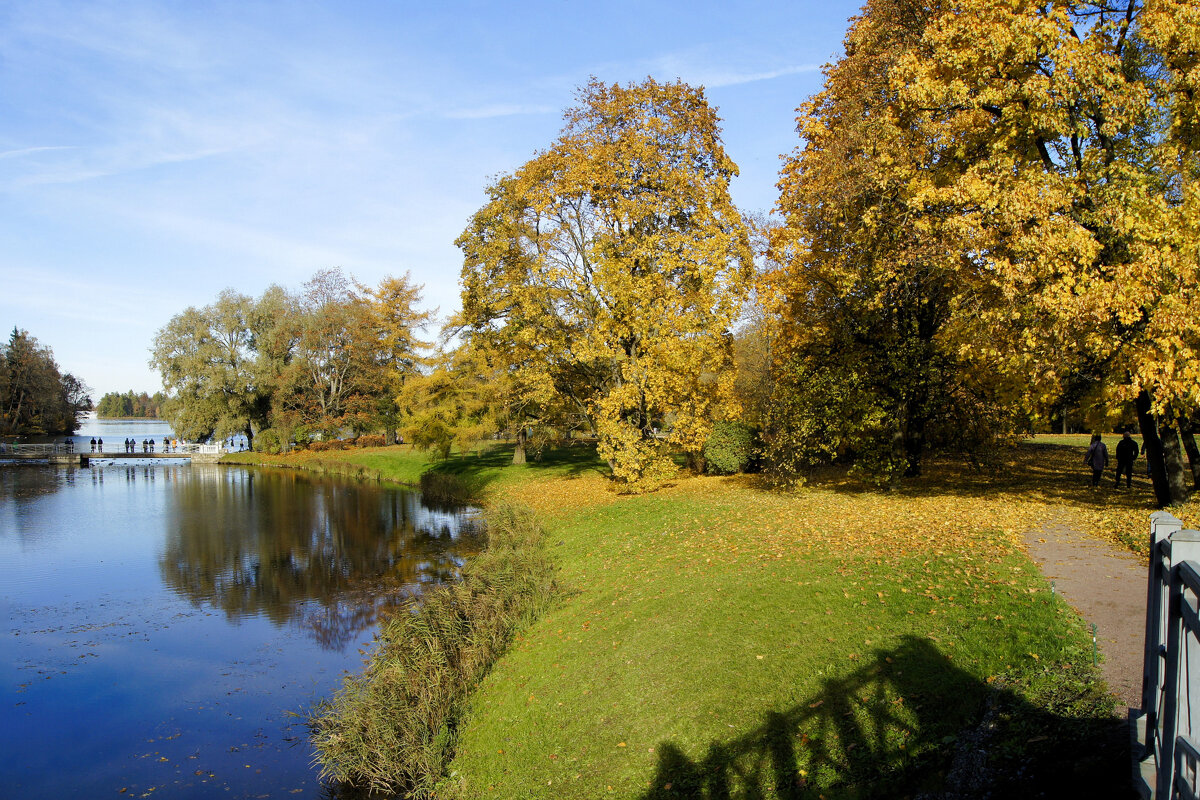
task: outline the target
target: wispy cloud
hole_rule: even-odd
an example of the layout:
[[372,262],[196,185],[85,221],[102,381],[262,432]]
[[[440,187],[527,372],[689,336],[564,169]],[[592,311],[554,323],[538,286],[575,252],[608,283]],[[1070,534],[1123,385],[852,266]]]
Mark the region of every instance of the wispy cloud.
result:
[[718,72],[705,76],[700,82],[711,88],[725,87],[774,79],[790,75],[820,72],[822,65],[798,65],[772,70],[748,73],[728,72],[724,73]]
[[451,119],[481,119],[522,115],[536,115],[553,113],[558,110],[552,106],[544,105],[516,104],[499,103],[486,105],[474,108],[458,109],[445,112],[444,116]]
[[0,159],[18,158],[39,153],[50,151],[72,150],[74,146],[36,146],[4,151],[0,151]]

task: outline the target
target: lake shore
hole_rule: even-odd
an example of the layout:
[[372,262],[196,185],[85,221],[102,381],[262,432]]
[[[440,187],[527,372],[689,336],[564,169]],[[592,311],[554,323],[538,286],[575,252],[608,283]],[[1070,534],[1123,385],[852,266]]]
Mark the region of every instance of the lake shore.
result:
[[1077,447],[1031,442],[1005,452],[989,472],[952,459],[935,459],[924,478],[893,492],[876,491],[834,472],[814,476],[806,489],[779,493],[748,478],[683,477],[655,494],[631,496],[614,493],[594,452],[579,446],[546,453],[541,462],[511,466],[511,447],[500,446],[435,464],[407,447],[319,454],[322,461],[340,461],[412,479],[430,468],[460,475],[493,500],[516,500],[539,510],[563,591],[558,603],[519,637],[472,697],[443,790],[460,797],[699,796],[711,786],[768,797],[791,797],[810,788],[834,797],[911,791],[946,782],[969,740],[996,774],[1042,780],[1054,770],[1038,759],[1044,751],[1092,765],[1088,775],[1104,793],[1128,783],[1121,738],[1113,738],[1113,701],[1092,665],[1090,636],[1082,619],[1053,593],[1022,546],[1023,532],[1064,513],[1084,532],[1136,550],[1152,506],[1149,490],[1095,493],[1087,484]]

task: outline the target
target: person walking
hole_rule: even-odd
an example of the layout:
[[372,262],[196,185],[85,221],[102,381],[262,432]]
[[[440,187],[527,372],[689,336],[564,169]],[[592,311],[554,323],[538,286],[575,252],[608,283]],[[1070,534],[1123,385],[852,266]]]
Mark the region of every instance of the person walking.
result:
[[1114,488],[1119,488],[1121,475],[1124,471],[1126,478],[1126,487],[1131,488],[1133,465],[1139,454],[1138,442],[1134,441],[1129,431],[1125,431],[1121,440],[1116,447],[1116,475]]
[[96,441],[95,437],[91,437],[90,444],[91,452],[96,452]]
[[1107,446],[1103,443],[1101,434],[1094,433],[1084,459],[1085,463],[1092,468],[1092,487],[1099,487],[1103,471],[1109,461]]
[[103,453],[103,442],[102,438],[97,438],[96,442],[97,446],[97,452]]

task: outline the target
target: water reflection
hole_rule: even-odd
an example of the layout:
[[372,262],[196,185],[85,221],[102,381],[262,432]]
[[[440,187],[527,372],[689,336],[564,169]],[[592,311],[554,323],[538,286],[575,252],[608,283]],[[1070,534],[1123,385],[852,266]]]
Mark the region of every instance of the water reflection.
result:
[[232,622],[248,615],[263,615],[277,625],[295,624],[304,628],[323,648],[343,650],[384,613],[427,584],[456,579],[465,558],[478,550],[472,516],[422,509],[418,495],[367,484],[340,483],[291,472],[232,470],[193,464],[190,480],[173,482],[164,549],[159,562],[164,584],[196,605],[219,607]]
[[343,671],[360,667],[357,646],[370,641],[377,618],[401,598],[431,582],[456,577],[464,560],[478,549],[479,540],[456,515],[423,510],[416,495],[365,484],[340,484],[290,472],[256,472],[216,465],[123,462],[75,469],[32,464],[0,466],[0,613],[9,623],[0,674],[0,795],[19,797],[151,796],[190,800],[212,797],[323,797],[297,713],[336,690]]

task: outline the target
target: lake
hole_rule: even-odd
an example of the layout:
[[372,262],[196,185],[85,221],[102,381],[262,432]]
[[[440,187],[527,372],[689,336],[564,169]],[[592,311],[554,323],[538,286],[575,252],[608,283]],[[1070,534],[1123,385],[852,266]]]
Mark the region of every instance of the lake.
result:
[[[75,469],[25,465],[0,467],[0,608],[8,621],[0,664],[0,796],[18,798],[87,797],[329,797],[317,779],[303,715],[315,702],[335,691],[345,670],[358,671],[382,616],[422,587],[457,578],[462,563],[481,546],[473,513],[425,509],[417,494],[368,484],[346,483],[297,473],[171,462],[120,463]],[[113,426],[114,445],[133,434]]]

